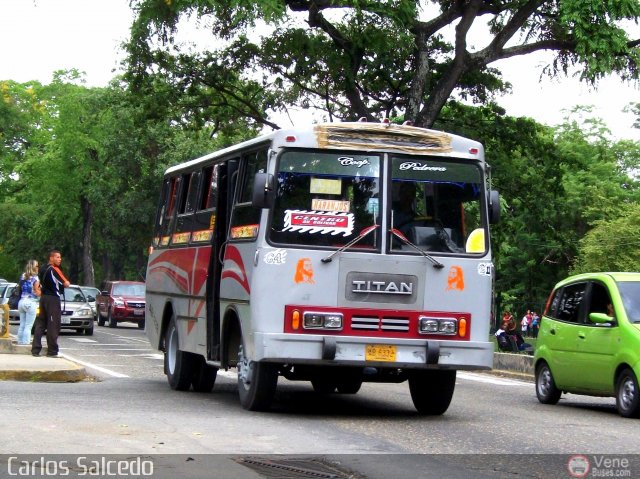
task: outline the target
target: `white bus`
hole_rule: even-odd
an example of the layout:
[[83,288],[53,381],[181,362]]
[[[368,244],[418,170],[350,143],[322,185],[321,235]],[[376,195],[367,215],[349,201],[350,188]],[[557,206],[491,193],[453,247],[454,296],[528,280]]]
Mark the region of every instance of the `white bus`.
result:
[[489,339],[493,273],[488,227],[499,215],[498,193],[490,190],[482,144],[455,135],[409,126],[357,122],[322,124],[276,131],[168,169],[165,173],[146,278],[146,331],[152,346],[164,352],[164,366],[170,387],[179,390],[212,391],[218,369],[237,368],[240,405],[249,410],[269,409],[279,379],[310,381],[317,393],[357,394],[363,382],[408,382],[413,405],[421,414],[442,414],[448,409],[455,386],[456,370],[491,369],[494,348]]

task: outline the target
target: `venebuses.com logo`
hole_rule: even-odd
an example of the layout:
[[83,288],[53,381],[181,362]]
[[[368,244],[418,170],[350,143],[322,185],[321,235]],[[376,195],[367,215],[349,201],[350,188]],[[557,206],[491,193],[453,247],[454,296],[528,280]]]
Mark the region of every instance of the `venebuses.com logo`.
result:
[[614,457],[599,455],[585,456],[587,455],[571,455],[567,462],[567,470],[572,478],[599,477],[612,477],[621,478],[631,477],[630,462],[628,458],[620,457]]

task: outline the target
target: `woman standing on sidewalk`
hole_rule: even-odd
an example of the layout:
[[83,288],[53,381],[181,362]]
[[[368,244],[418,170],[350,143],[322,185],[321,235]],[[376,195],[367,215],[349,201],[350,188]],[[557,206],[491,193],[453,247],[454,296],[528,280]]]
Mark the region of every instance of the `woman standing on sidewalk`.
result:
[[41,293],[38,275],[38,261],[32,259],[27,262],[25,269],[16,288],[21,288],[21,298],[18,305],[18,309],[20,316],[20,322],[17,339],[18,344],[22,345],[26,345],[30,344],[31,334],[31,330],[34,323],[39,302],[39,297]]

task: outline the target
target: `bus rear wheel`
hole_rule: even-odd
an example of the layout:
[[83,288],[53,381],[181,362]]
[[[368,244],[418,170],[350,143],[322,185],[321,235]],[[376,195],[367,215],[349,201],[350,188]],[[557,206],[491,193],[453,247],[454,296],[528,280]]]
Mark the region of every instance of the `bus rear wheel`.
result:
[[448,408],[452,399],[455,386],[456,374],[456,370],[418,370],[416,371],[411,371],[408,379],[410,392],[413,403],[419,413],[425,415],[442,415]]
[[214,386],[217,375],[218,368],[208,365],[202,356],[194,357],[194,365],[191,382],[193,387],[193,390],[197,392],[202,392],[206,393],[211,392]]
[[252,361],[245,356],[243,345],[240,345],[238,353],[238,362],[237,366],[238,376],[238,385],[239,397],[241,405],[244,409],[254,411],[264,411],[269,409],[273,399],[277,385],[278,375],[278,370],[276,365],[268,363]]
[[194,367],[194,356],[187,352],[179,350],[179,334],[174,320],[172,317],[165,335],[165,344],[164,367],[170,387],[175,390],[187,390],[191,387]]

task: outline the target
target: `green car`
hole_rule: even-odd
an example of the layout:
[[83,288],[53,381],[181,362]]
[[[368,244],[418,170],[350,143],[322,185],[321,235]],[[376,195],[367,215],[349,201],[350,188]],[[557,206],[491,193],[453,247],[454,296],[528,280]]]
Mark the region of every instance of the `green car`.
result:
[[563,392],[595,396],[606,396],[615,397],[618,411],[624,417],[640,417],[640,391],[638,383],[640,372],[640,273],[594,273],[572,276],[558,283],[551,294],[541,321],[534,359],[537,397],[542,404],[556,404]]

